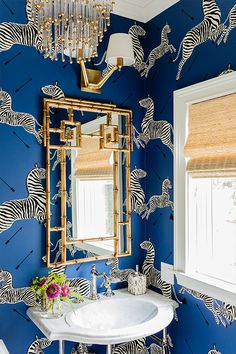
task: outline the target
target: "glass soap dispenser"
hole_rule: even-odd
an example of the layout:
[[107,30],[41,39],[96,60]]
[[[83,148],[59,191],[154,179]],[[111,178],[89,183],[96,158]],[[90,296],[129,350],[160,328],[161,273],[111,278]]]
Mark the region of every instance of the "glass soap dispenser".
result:
[[146,275],[143,274],[139,272],[139,267],[140,266],[136,265],[136,269],[135,273],[131,274],[130,275],[128,278],[128,290],[131,294],[136,295],[142,295],[146,293]]

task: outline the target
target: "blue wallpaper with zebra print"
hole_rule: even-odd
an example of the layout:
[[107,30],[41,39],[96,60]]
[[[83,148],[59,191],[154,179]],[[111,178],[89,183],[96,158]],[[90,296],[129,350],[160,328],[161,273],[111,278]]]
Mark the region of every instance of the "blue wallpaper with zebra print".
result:
[[[173,91],[217,76],[227,69],[230,63],[230,68],[236,68],[236,53],[235,49],[236,37],[236,0],[193,0],[180,0],[179,2],[146,24],[145,59],[152,53],[157,44],[165,25],[168,24],[172,30],[168,35],[169,40],[176,50],[154,56],[155,63],[149,72],[145,81],[144,98],[152,99],[154,107],[149,116],[149,124],[145,124],[145,114],[147,118],[147,105],[143,106],[142,117],[142,126],[136,126],[135,143],[140,150],[145,148],[146,156],[146,203],[155,195],[160,193],[163,181],[167,178],[173,182],[173,156],[170,148],[163,138],[167,138],[169,134],[166,129],[162,129],[163,134],[152,126],[159,120],[159,127],[163,127],[166,121],[171,127],[173,123]],[[223,306],[218,307],[215,300],[187,289],[175,286],[176,293],[181,300],[185,299],[186,304],[181,305],[177,312],[179,322],[173,321],[169,329],[170,336],[173,342],[172,354],[236,354],[236,339],[235,335],[236,327],[236,314],[229,311],[226,317],[220,315],[227,312]],[[160,270],[160,262],[165,262],[173,264],[173,216],[171,208],[158,208],[149,217],[146,223],[146,239],[150,239],[156,250],[155,259],[155,267]],[[170,201],[173,195],[169,189]]]
[[[52,94],[50,85],[55,84],[62,88],[57,99],[65,96],[110,102],[133,109],[134,115],[134,150],[131,161],[132,199],[132,212],[133,256],[119,260],[121,268],[134,268],[136,264],[142,265],[145,273],[145,258],[150,251],[155,261],[150,280],[151,285],[158,287],[165,296],[176,296],[177,301],[185,300],[186,304],[181,305],[170,328],[167,344],[173,354],[234,354],[236,345],[235,332],[236,327],[235,313],[229,317],[229,309],[222,306],[218,309],[231,325],[226,327],[219,321],[218,314],[214,312],[214,299],[208,299],[187,289],[172,286],[160,280],[160,262],[173,263],[173,228],[174,212],[172,189],[173,175],[173,90],[214,77],[225,71],[230,63],[232,68],[236,67],[235,43],[236,39],[236,0],[182,0],[146,24],[142,24],[117,16],[112,16],[111,27],[99,49],[99,60],[105,51],[109,35],[116,32],[128,32],[132,35],[135,58],[134,68],[124,68],[121,73],[115,73],[105,86],[100,96],[80,92],[79,85],[80,69],[78,65],[46,60],[36,51],[41,49],[41,39],[32,23],[29,5],[25,14],[26,0],[0,0],[0,192],[0,267],[5,271],[0,273],[0,284],[5,280],[13,284],[19,297],[5,298],[0,286],[0,336],[8,347],[10,354],[32,354],[42,350],[47,354],[57,354],[58,344],[48,342],[26,316],[26,305],[31,295],[27,288],[33,276],[46,274],[46,268],[42,260],[45,253],[45,169],[44,151],[41,144],[42,134],[42,98]],[[68,267],[67,272],[70,278],[81,277],[90,278],[91,263]],[[87,348],[83,348],[75,343],[67,343],[65,354],[87,352]],[[118,346],[115,353],[133,354],[135,343]],[[160,347],[148,340],[146,345],[151,354],[161,352]],[[97,262],[97,270],[109,272],[105,262]],[[89,352],[104,353],[104,347],[89,348]],[[12,27],[17,35],[12,37]],[[146,342],[141,338],[138,345]],[[12,45],[15,40],[21,45]],[[106,70],[104,63],[99,68]],[[27,205],[26,211],[21,205]]]
[[[40,47],[40,38],[35,33],[35,29],[31,23],[30,12],[28,7],[28,19],[25,14],[26,0],[0,0],[0,7],[0,170],[0,269],[5,270],[0,275],[0,339],[3,339],[10,353],[14,354],[39,353],[40,349],[46,354],[58,354],[58,346],[56,342],[52,344],[44,340],[43,335],[33,324],[26,315],[26,310],[30,300],[31,293],[27,288],[30,284],[30,280],[36,275],[42,276],[48,271],[42,258],[45,254],[45,153],[41,144],[42,134],[42,115],[43,111],[42,100],[47,95],[51,96],[50,85],[58,83],[67,97],[83,98],[105,102],[112,102],[120,106],[131,108],[134,112],[134,119],[135,125],[140,126],[141,109],[138,103],[143,94],[143,83],[137,70],[126,68],[120,73],[116,73],[104,87],[101,95],[97,95],[80,92],[80,69],[79,65],[51,61],[43,58],[37,51]],[[121,258],[120,263],[121,268],[135,268],[135,264],[139,264],[140,250],[139,245],[142,240],[144,232],[142,219],[133,212],[132,228],[133,232],[133,257]],[[112,24],[99,49],[99,60],[102,56],[107,46],[109,35],[114,32],[128,32],[135,22],[118,16],[112,16]],[[67,273],[70,278],[83,277],[90,279],[91,263],[68,267]],[[144,151],[135,150],[132,156],[132,167],[145,168]],[[66,353],[70,354],[74,346],[74,353],[83,352],[76,343],[67,343]],[[103,262],[97,262],[97,269],[101,272],[108,272],[110,267]],[[10,284],[15,288],[7,296],[2,287],[3,282]],[[96,353],[104,353],[104,347],[96,347]],[[16,41],[22,45],[12,45],[13,41]],[[63,93],[59,92],[59,99],[63,97]],[[14,36],[11,32],[14,27]]]

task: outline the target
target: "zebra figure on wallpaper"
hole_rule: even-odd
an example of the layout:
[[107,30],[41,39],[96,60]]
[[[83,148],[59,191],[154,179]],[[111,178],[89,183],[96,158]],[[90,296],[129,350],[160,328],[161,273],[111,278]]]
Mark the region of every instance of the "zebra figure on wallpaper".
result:
[[140,216],[144,210],[145,212],[145,194],[139,180],[146,177],[147,173],[144,170],[136,168],[135,169],[131,171],[130,178],[130,190],[131,206],[131,210],[136,212]]
[[155,108],[153,100],[149,97],[139,101],[140,106],[146,109],[146,112],[141,124],[141,129],[142,131],[137,138],[139,142],[142,141],[146,144],[151,140],[160,139],[162,143],[168,147],[173,154],[174,147],[171,138],[171,134],[173,135],[174,133],[172,125],[168,122],[164,120],[159,120],[155,121],[153,118],[154,116],[154,112]]
[[203,0],[202,7],[203,5],[203,13],[204,17],[203,21],[194,27],[189,31],[188,31],[183,39],[180,44],[178,54],[174,61],[178,60],[181,52],[182,47],[182,58],[178,66],[178,70],[176,80],[179,80],[185,62],[189,59],[192,54],[195,47],[203,43],[208,40],[212,40],[214,41],[217,39],[219,26],[221,21],[221,11],[217,5],[215,0]]
[[[56,185],[57,189],[58,187],[58,191],[52,198],[52,202],[55,204],[58,198],[61,198],[61,181],[57,181],[59,182]],[[71,207],[72,205],[72,193],[70,190],[69,195],[67,191],[65,192],[66,196],[66,200],[68,207]]]
[[[61,163],[61,150],[55,150],[54,154],[50,157],[50,160],[52,160],[56,157],[55,161],[54,162],[52,167],[52,171],[55,171],[56,167]],[[66,150],[66,157],[70,159],[71,159],[71,150]]]
[[91,353],[90,353],[88,349],[88,345],[87,345],[83,343],[79,343],[79,344],[72,348],[71,353],[72,354],[93,354]]
[[[221,35],[217,42],[217,43],[219,46],[223,39],[224,44],[225,43],[227,42],[228,37],[230,33],[236,26],[236,4],[235,4],[230,11],[226,19],[223,24],[222,23],[220,30],[217,32],[221,32]],[[229,24],[227,28],[226,24],[229,20]]]
[[221,323],[225,327],[226,327],[226,323],[225,322],[217,311],[217,310],[214,305],[218,305],[216,301],[216,300],[209,296],[193,290],[183,287],[178,291],[182,294],[183,294],[186,292],[193,296],[195,298],[199,300],[203,301],[204,304],[209,311],[212,312],[213,315],[215,320],[218,325]]
[[[57,248],[58,250],[54,259],[53,263],[57,263],[60,256],[61,256],[62,252],[62,241],[60,238],[56,243],[54,248],[50,250],[52,251],[50,252],[55,252]],[[72,257],[74,257],[76,252],[80,250],[79,249],[75,244],[70,244],[66,246],[66,248],[70,253]],[[66,228],[66,238],[67,240],[71,240],[71,233],[70,229],[72,228],[72,223],[69,221],[67,221]]]
[[28,196],[24,199],[6,201],[0,205],[0,233],[9,229],[16,220],[37,219],[40,224],[45,220],[46,216],[46,193],[42,184],[42,179],[46,179],[46,172],[44,168],[39,168],[36,164],[34,169],[31,170],[28,175],[26,181]]
[[35,299],[35,291],[32,289],[28,287],[20,288],[13,288],[12,281],[12,276],[10,272],[2,270],[0,270],[0,304],[15,304],[20,302],[24,302],[27,306],[37,306],[37,303]]
[[113,350],[112,349],[112,354],[143,354],[146,347],[146,338],[142,338],[140,339],[125,343],[115,346]]
[[[43,51],[43,40],[41,35],[38,30],[38,28],[35,23],[32,14],[33,10],[32,5],[32,0],[27,0],[26,5],[26,13],[28,20],[28,24],[20,24],[9,22],[4,22],[0,23],[0,52],[3,51],[9,50],[13,45],[17,44],[35,47],[38,51]],[[36,11],[36,7],[35,9],[34,13]],[[36,14],[37,16],[37,11]]]
[[156,209],[159,208],[171,207],[172,211],[174,210],[174,205],[173,201],[170,200],[169,191],[169,189],[172,189],[172,185],[169,179],[167,178],[163,181],[162,186],[162,194],[160,195],[155,195],[151,196],[147,204],[146,205],[146,209],[142,215],[143,220],[145,217],[148,221],[148,219],[151,213],[155,212]]
[[[161,290],[162,294],[167,297],[167,298],[172,299],[172,290],[176,300],[179,304],[183,304],[182,303],[178,298],[175,291],[174,286],[161,279],[161,271],[155,268],[154,264],[155,258],[155,250],[153,244],[149,241],[143,241],[140,245],[141,249],[143,249],[147,251],[145,259],[142,268],[142,273],[146,275],[147,279],[147,286],[151,285]],[[175,309],[175,320],[178,321],[178,318]]]
[[[42,143],[43,127],[38,122],[34,116],[28,113],[18,112],[12,110],[12,99],[9,93],[0,89],[0,123],[3,123],[12,126],[19,126],[25,129],[25,131],[29,133],[34,135],[40,144]],[[36,124],[39,128],[38,132],[36,129]]]
[[118,258],[115,258],[107,260],[105,264],[107,265],[111,265],[109,272],[111,283],[123,282],[127,282],[128,280],[129,275],[133,274],[136,272],[132,269],[122,269],[124,270],[119,269],[119,262]]
[[139,39],[140,36],[144,36],[146,35],[146,31],[140,26],[135,24],[131,26],[128,32],[130,35],[132,40],[132,44],[134,52],[135,63],[134,63],[133,67],[139,72],[144,69],[145,65],[144,58],[144,52],[143,48]]
[[222,353],[217,350],[215,345],[214,344],[213,349],[212,349],[207,353],[210,354],[220,354]]
[[224,304],[220,306],[216,309],[217,314],[223,317],[229,325],[234,321],[236,321],[236,306],[235,306],[228,304]]
[[151,343],[151,345],[147,348],[146,353],[144,352],[143,354],[171,354],[170,349],[171,348],[173,348],[173,345],[172,340],[169,334],[167,334],[166,339],[161,339],[160,341],[160,345],[159,345],[155,343]]
[[167,23],[163,28],[161,34],[161,44],[157,47],[152,50],[149,55],[144,68],[142,72],[141,71],[141,76],[145,76],[147,79],[150,70],[155,64],[156,60],[160,59],[162,57],[167,53],[170,51],[171,53],[176,52],[176,51],[175,47],[171,44],[169,44],[168,34],[171,32],[171,28]]
[[27,354],[43,354],[43,352],[42,350],[48,347],[52,344],[52,343],[53,342],[46,338],[38,338],[38,336],[35,336],[35,340],[34,341],[30,346],[28,349]]
[[58,81],[56,81],[55,84],[51,85],[47,85],[42,87],[41,90],[45,95],[49,96],[53,99],[57,100],[61,100],[65,99],[65,95],[63,91],[58,85]]

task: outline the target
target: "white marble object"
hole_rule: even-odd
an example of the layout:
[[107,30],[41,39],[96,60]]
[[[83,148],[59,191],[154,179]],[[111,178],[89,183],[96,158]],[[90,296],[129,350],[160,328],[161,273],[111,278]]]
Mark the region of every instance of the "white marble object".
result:
[[[71,307],[66,304],[64,308],[65,312],[63,317],[55,319],[49,319],[42,317],[37,309],[31,307],[26,311],[29,317],[44,334],[47,338],[53,341],[58,340],[62,343],[64,341],[82,342],[88,344],[95,344],[108,345],[122,343],[149,336],[162,330],[168,326],[172,320],[174,315],[174,309],[179,305],[174,301],[169,299],[151,290],[147,290],[146,294],[135,297],[125,289],[115,290],[115,296],[108,298],[102,295],[99,300],[94,301],[88,300],[82,303],[76,305],[74,311],[71,311]],[[63,353],[62,349],[59,353]]]

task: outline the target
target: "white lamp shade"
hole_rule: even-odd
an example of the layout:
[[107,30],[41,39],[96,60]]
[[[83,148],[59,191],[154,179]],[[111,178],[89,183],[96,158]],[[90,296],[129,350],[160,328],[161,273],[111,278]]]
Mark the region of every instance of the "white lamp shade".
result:
[[129,34],[123,33],[115,33],[110,36],[107,51],[105,63],[115,66],[117,65],[117,59],[122,57],[123,61],[123,66],[132,66],[135,62],[131,36]]

